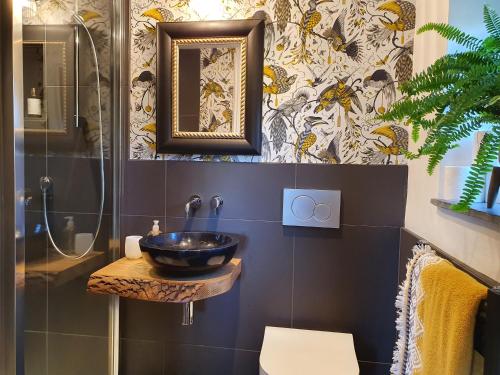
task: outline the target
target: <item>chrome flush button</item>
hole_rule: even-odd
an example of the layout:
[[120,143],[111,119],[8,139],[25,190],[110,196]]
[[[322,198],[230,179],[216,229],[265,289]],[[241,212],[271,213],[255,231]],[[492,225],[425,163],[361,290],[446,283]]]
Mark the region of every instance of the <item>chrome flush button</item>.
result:
[[320,203],[315,206],[314,212],[314,216],[317,220],[322,221],[327,221],[331,216],[331,207],[327,204]]
[[326,190],[298,189],[284,189],[283,202],[283,225],[292,226],[318,227],[329,228],[339,228],[340,222],[340,191]]
[[314,200],[308,196],[302,195],[297,197],[293,200],[291,209],[295,217],[301,220],[307,220],[311,218],[314,214],[316,204]]

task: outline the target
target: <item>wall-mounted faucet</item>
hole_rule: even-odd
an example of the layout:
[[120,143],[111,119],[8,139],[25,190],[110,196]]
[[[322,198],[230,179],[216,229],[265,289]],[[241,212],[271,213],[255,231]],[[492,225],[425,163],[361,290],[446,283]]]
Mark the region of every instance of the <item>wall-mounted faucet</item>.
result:
[[217,215],[220,209],[223,205],[223,199],[220,195],[216,195],[211,198],[211,206],[215,213]]
[[186,219],[188,219],[192,210],[196,210],[200,208],[202,203],[201,197],[198,195],[192,195],[189,199],[185,206],[185,209]]

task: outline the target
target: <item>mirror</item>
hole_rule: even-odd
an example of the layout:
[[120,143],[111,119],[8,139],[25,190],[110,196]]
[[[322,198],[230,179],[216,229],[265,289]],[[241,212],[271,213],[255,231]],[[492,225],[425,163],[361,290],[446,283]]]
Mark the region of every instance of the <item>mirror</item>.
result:
[[263,39],[263,22],[259,20],[158,23],[158,51],[157,144],[157,152],[211,154],[260,154],[260,144],[262,91]]

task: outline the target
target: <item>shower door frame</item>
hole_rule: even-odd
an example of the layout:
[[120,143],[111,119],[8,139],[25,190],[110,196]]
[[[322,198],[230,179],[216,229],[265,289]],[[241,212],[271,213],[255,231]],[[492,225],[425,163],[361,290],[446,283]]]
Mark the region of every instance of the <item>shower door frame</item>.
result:
[[0,49],[2,53],[0,65],[0,203],[0,361],[0,373],[9,375],[24,372],[23,312],[24,278],[24,162],[23,125],[23,91],[22,60],[22,5],[21,1],[3,0],[0,3]]
[[[0,63],[0,375],[24,374],[24,258],[25,254],[24,241],[24,186],[24,115],[22,48],[22,1],[10,0],[0,0],[0,50],[2,51]],[[110,239],[110,260],[116,259],[120,256],[119,217],[123,166],[121,162],[123,155],[122,141],[127,118],[123,105],[126,101],[122,84],[128,63],[125,44],[128,31],[128,0],[113,1],[113,17],[111,53],[113,57],[113,103],[114,115],[112,120],[113,194],[112,235]],[[108,312],[109,341],[108,354],[108,375],[118,375],[119,351],[119,301],[117,297],[110,297]]]

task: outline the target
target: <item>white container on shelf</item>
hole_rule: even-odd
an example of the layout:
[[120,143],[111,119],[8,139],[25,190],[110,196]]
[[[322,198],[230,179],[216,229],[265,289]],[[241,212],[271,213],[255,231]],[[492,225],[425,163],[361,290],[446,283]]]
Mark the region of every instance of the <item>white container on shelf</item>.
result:
[[125,255],[127,259],[138,259],[142,257],[142,254],[140,249],[139,240],[143,237],[141,236],[127,236],[125,242]]

